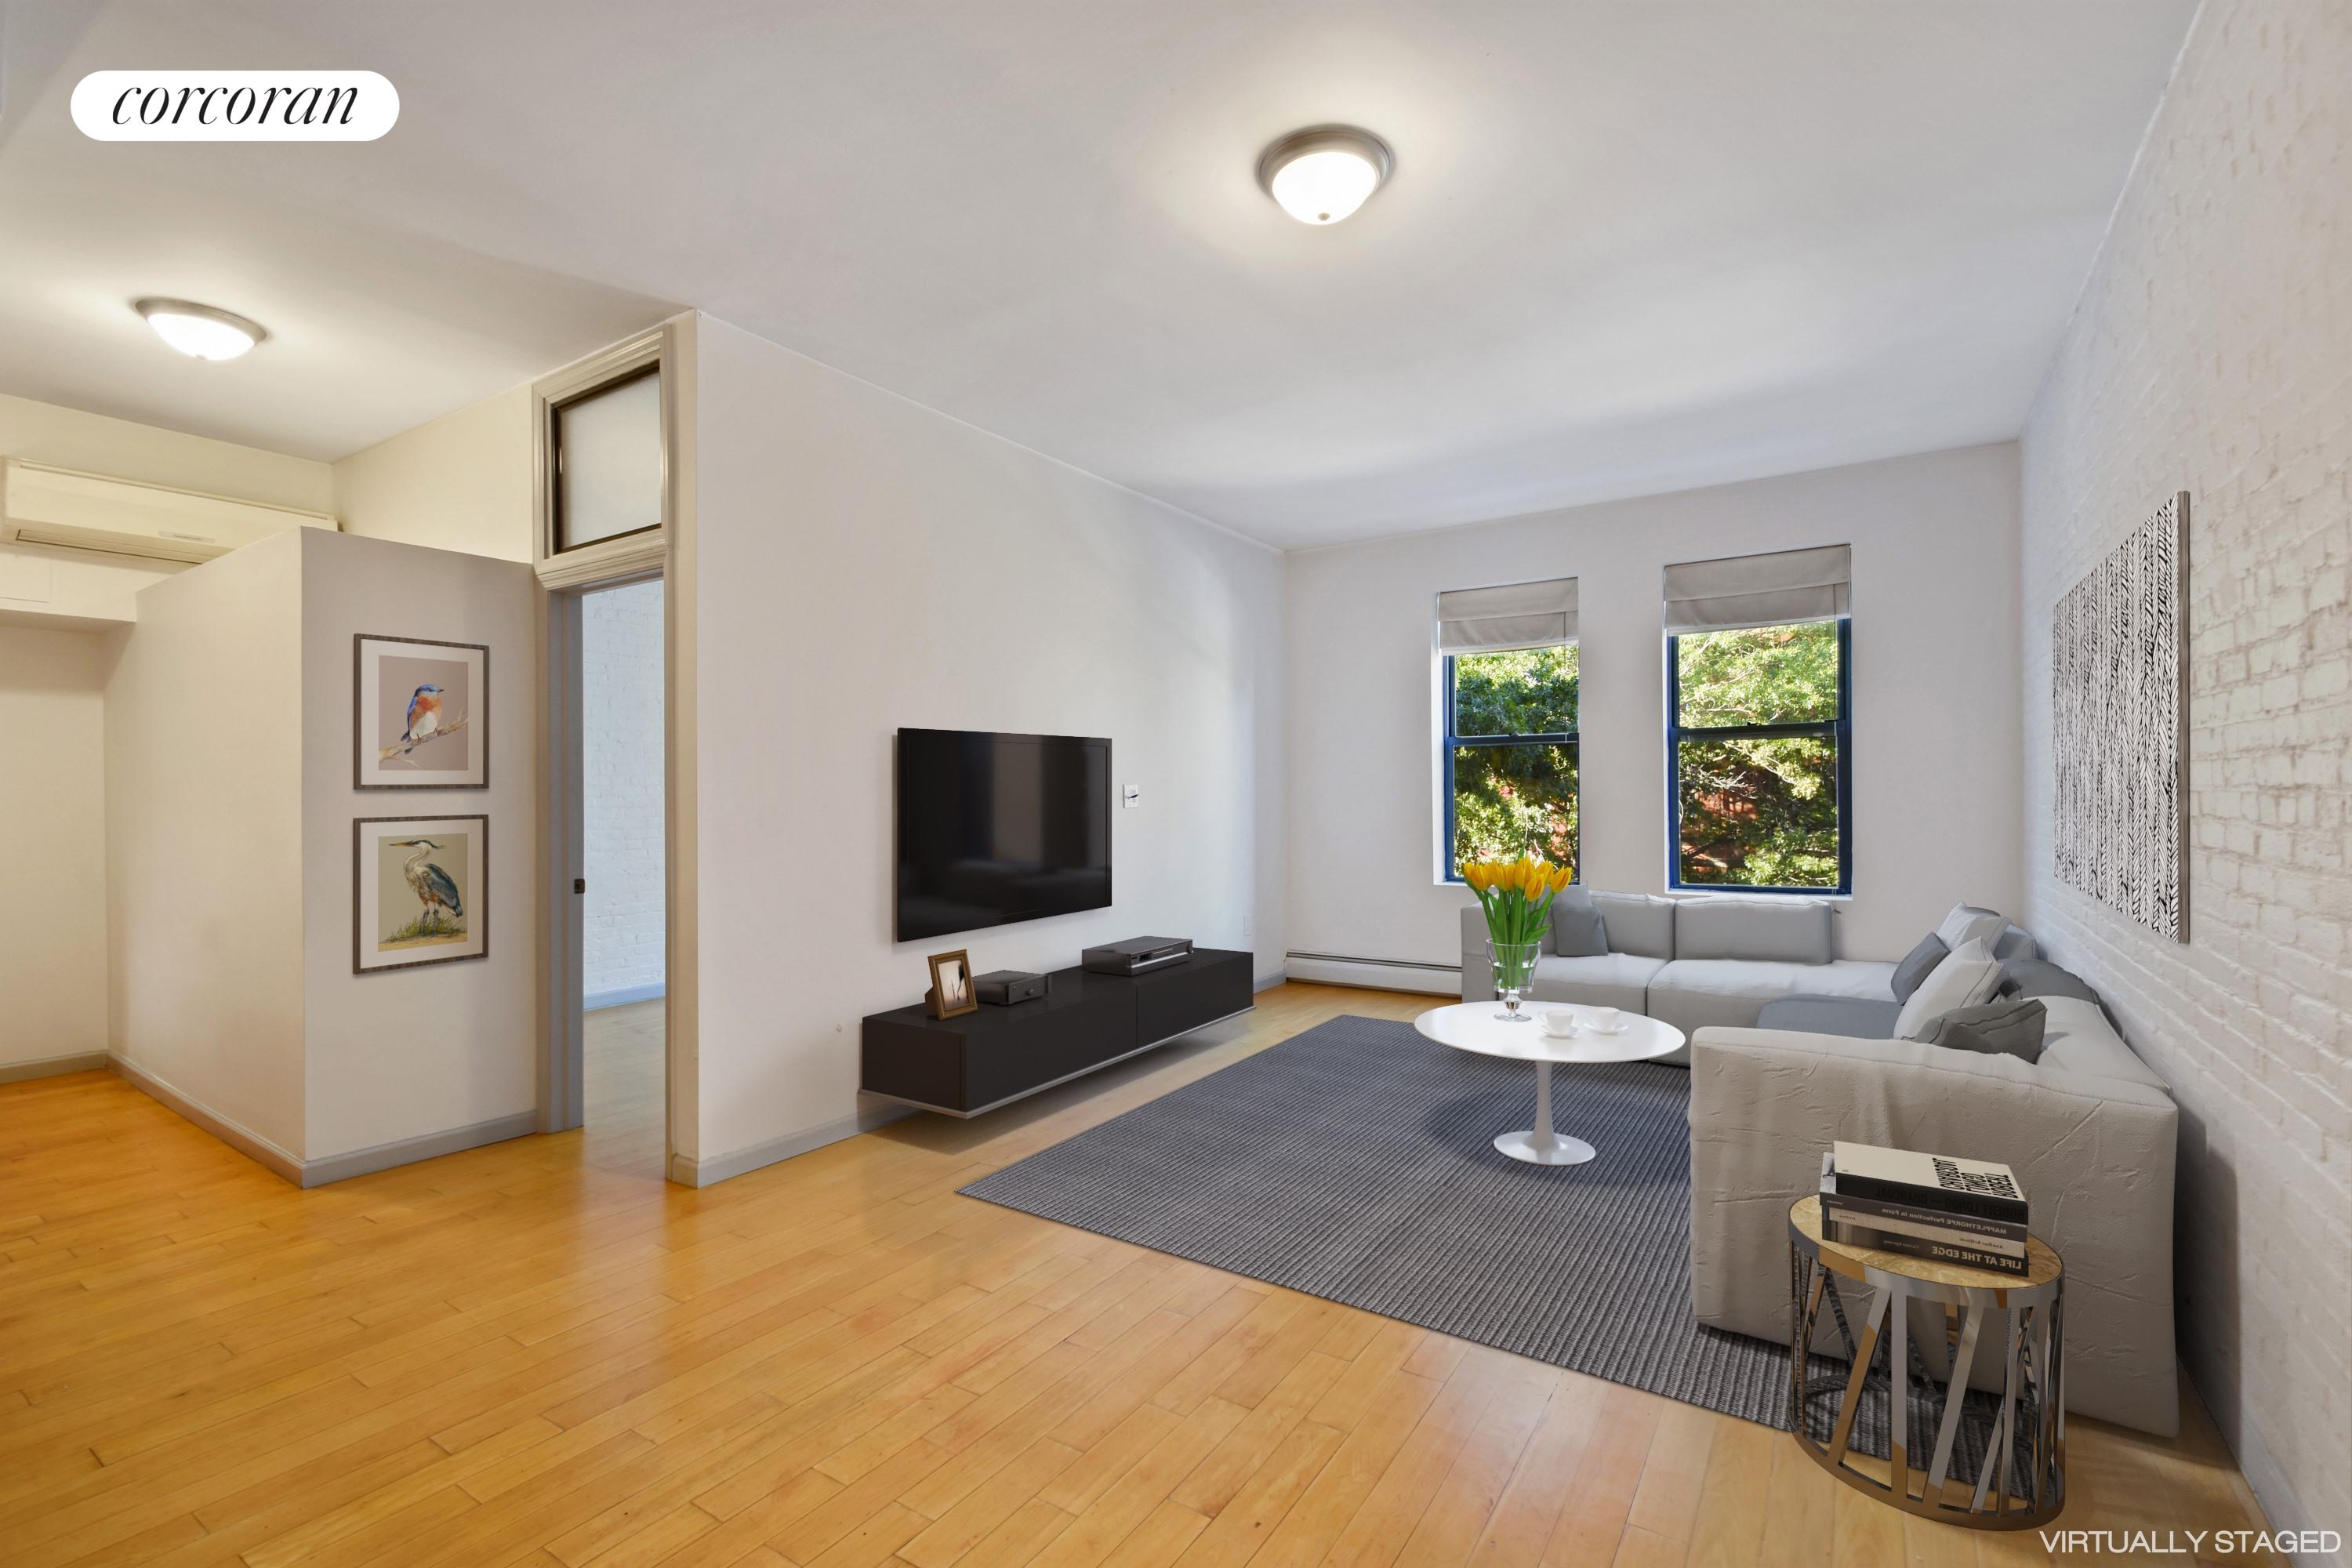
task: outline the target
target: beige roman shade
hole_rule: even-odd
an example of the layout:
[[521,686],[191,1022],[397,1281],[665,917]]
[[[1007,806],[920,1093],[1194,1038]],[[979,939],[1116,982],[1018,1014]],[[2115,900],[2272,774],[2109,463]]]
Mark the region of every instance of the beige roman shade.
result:
[[1437,600],[1439,651],[1447,654],[1474,653],[1552,646],[1577,638],[1578,579],[1568,577],[1530,583],[1440,592]]
[[1839,616],[1850,612],[1850,546],[1842,544],[1666,565],[1664,571],[1664,631],[1671,634],[1777,625]]

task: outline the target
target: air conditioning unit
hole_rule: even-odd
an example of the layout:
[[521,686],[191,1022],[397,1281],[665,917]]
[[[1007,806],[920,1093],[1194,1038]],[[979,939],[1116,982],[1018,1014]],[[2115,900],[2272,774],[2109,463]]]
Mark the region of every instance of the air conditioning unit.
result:
[[0,538],[14,542],[184,563],[203,563],[257,540],[298,526],[339,530],[338,519],[327,514],[71,470],[10,458],[0,470]]

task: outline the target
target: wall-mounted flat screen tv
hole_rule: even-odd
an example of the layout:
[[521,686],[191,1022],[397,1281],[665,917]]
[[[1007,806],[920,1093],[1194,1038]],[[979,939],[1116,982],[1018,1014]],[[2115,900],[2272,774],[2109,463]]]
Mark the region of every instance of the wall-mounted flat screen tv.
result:
[[1111,743],[1108,739],[901,728],[898,732],[895,929],[897,941],[910,941],[1110,906],[1111,900]]

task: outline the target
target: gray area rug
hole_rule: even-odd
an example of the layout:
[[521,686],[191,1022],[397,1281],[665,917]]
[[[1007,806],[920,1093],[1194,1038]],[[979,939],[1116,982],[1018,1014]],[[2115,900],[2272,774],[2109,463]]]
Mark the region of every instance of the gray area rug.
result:
[[[1697,1325],[1688,1307],[1688,1072],[1645,1063],[1555,1069],[1555,1126],[1596,1145],[1600,1157],[1581,1166],[1541,1168],[1512,1160],[1491,1146],[1496,1135],[1532,1122],[1534,1068],[1441,1047],[1402,1022],[1339,1017],[961,1188],[980,1199],[1780,1429],[1787,1428],[1786,1348]],[[1887,1401],[1883,1375],[1857,1417],[1856,1448],[1884,1456]],[[1817,1374],[1836,1373],[1841,1363],[1815,1357]]]

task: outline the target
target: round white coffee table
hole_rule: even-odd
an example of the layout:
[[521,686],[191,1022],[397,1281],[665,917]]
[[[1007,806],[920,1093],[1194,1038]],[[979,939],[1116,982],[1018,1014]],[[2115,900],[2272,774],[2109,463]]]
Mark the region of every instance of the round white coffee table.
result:
[[[1495,1148],[1515,1159],[1545,1165],[1579,1164],[1595,1158],[1593,1145],[1553,1131],[1550,1101],[1550,1075],[1553,1065],[1591,1065],[1650,1060],[1670,1055],[1685,1044],[1683,1032],[1646,1016],[1620,1011],[1620,1033],[1599,1035],[1590,1026],[1598,1010],[1572,1004],[1547,1003],[1528,1005],[1535,1020],[1515,1024],[1496,1018],[1493,1001],[1451,1005],[1423,1014],[1413,1021],[1417,1031],[1439,1044],[1485,1056],[1533,1063],[1537,1072],[1537,1105],[1534,1130],[1504,1133],[1494,1140]],[[1579,1018],[1579,1032],[1568,1037],[1554,1037],[1543,1027],[1543,1013],[1565,1011]]]

